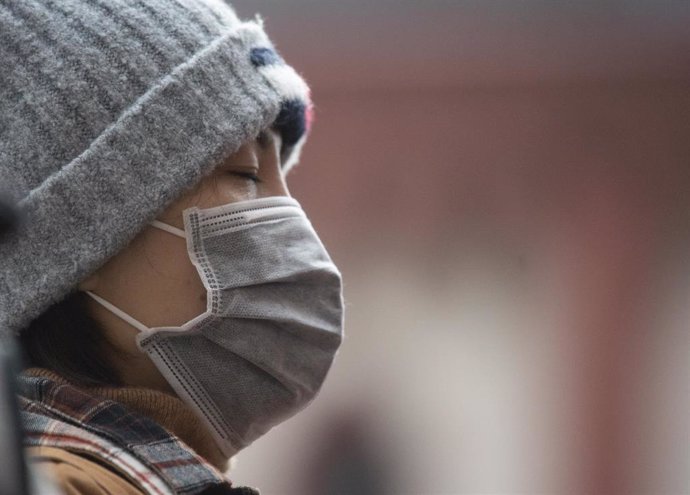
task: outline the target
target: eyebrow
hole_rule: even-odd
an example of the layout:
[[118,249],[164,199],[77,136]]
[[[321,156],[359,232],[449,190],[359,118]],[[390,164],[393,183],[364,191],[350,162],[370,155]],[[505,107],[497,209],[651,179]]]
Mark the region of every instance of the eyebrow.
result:
[[269,142],[273,140],[273,135],[269,132],[267,127],[266,129],[262,129],[259,133],[256,138],[256,140],[262,148],[266,147]]

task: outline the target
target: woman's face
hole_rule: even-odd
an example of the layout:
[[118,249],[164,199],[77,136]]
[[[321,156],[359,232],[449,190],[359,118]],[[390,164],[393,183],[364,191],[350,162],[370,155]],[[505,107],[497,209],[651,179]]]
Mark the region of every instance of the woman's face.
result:
[[[102,297],[149,327],[179,326],[206,311],[206,291],[188,255],[185,240],[165,231],[148,226],[130,244],[79,285],[80,290],[89,290]],[[193,189],[173,203],[157,219],[183,230],[183,210],[193,206],[207,208],[240,201],[272,196],[289,196],[280,161],[281,138],[279,133],[267,128],[256,140],[246,143]],[[141,386],[172,392],[171,388],[147,356],[137,349],[135,338],[139,331],[88,297],[90,314],[99,322],[105,333],[106,339],[123,352],[112,354],[113,363],[125,384]]]

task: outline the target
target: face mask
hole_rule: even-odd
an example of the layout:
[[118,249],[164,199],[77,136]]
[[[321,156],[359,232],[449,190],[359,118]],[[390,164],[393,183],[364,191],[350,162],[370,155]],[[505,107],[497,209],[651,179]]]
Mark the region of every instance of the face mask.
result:
[[151,359],[177,393],[206,423],[224,454],[230,457],[272,428],[305,407],[315,397],[323,382],[342,339],[343,309],[341,277],[300,206],[293,198],[274,197],[235,203],[208,209],[191,208],[183,211],[185,231],[157,221],[152,225],[186,239],[189,256],[207,290],[207,311],[181,326],[149,328],[95,294],[88,292],[99,303],[138,329],[137,344]]

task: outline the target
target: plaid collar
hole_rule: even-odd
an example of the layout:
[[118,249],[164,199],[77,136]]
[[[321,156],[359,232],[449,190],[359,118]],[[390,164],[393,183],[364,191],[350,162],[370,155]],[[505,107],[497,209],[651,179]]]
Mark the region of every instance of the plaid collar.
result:
[[232,488],[227,478],[178,439],[150,418],[126,409],[122,404],[90,395],[70,384],[61,384],[47,378],[22,374],[18,376],[19,399],[25,431],[25,446],[50,446],[97,457],[124,474],[146,493],[159,494],[200,494],[205,491],[241,495],[259,495],[255,490],[246,488]]

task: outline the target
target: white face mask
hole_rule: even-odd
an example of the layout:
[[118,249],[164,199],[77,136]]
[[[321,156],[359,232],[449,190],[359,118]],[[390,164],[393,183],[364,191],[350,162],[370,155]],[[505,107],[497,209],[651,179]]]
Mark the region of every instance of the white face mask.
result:
[[88,292],[95,300],[139,330],[137,345],[147,353],[176,392],[206,423],[224,454],[230,456],[306,406],[319,391],[342,339],[343,309],[341,277],[300,206],[294,199],[285,196],[239,202],[210,209],[191,208],[184,211],[184,231],[157,221],[153,225],[186,239],[189,256],[207,290],[207,311],[179,327],[149,328],[95,294]]

